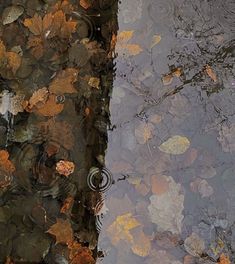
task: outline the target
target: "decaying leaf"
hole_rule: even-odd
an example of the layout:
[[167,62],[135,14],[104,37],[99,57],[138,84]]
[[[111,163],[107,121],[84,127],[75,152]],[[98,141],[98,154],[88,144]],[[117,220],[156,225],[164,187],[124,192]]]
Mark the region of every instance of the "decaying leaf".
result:
[[98,89],[99,89],[100,83],[100,79],[96,77],[90,77],[88,83],[91,87]]
[[161,36],[159,35],[154,35],[152,38],[152,42],[150,47],[151,49],[161,41]]
[[73,206],[74,202],[74,198],[72,196],[68,196],[65,200],[62,207],[61,208],[60,212],[66,214],[70,213],[71,210]]
[[176,183],[173,178],[169,176],[168,178],[169,186],[169,190],[164,193],[160,195],[155,195],[155,194],[150,197],[150,204],[148,207],[150,218],[153,223],[157,224],[157,231],[169,231],[175,234],[181,234],[181,223],[184,217],[182,213],[184,208],[184,196],[181,192],[181,185]]
[[61,112],[62,112],[64,108],[64,104],[61,104],[57,103],[56,96],[55,94],[50,94],[48,97],[47,101],[39,108],[36,109],[35,112],[41,115],[51,117],[57,115]]
[[63,160],[60,160],[60,161],[56,163],[56,170],[58,173],[67,177],[74,172],[75,166],[76,165],[72,162]]
[[64,244],[68,244],[72,242],[73,238],[73,231],[69,220],[68,219],[64,220],[59,218],[57,218],[57,222],[53,225],[50,228],[47,232],[48,233],[55,236],[56,238],[56,244],[60,243]]
[[10,94],[7,90],[3,90],[3,91],[0,95],[0,113],[3,115],[9,112],[14,115],[16,115],[20,112],[22,112],[24,111],[23,106],[24,99],[24,95],[15,95],[11,93]]
[[184,244],[185,250],[191,255],[195,257],[200,257],[205,249],[205,244],[203,240],[195,233],[192,233],[190,236],[185,239]]
[[228,258],[224,253],[222,253],[219,259],[219,260],[218,264],[231,264],[231,260],[230,262],[229,256]]
[[0,150],[0,188],[4,188],[11,184],[12,178],[11,176],[14,171],[15,171],[15,167],[13,163],[9,160],[9,153],[5,150]]
[[31,111],[32,111],[34,107],[39,108],[45,104],[48,98],[49,94],[48,88],[44,87],[40,89],[35,91],[28,101],[25,104],[25,109],[30,112]]
[[139,53],[144,50],[137,44],[130,44],[129,41],[132,38],[134,31],[122,31],[117,35],[116,50],[119,53],[124,53],[125,55],[134,56],[139,54]]
[[77,91],[74,87],[73,85],[77,80],[78,70],[74,68],[68,68],[58,73],[49,86],[49,90],[50,92],[58,95],[66,93],[77,93]]
[[71,4],[69,0],[59,0],[61,1],[57,1],[55,5],[52,8],[52,12],[55,12],[61,10],[66,14],[70,14],[73,10],[74,9],[72,4]]
[[137,128],[135,130],[135,135],[137,140],[139,144],[145,144],[148,140],[152,138],[153,136],[152,134],[154,129],[154,125],[150,123],[147,123],[141,122]]
[[17,5],[11,5],[13,6],[6,7],[3,12],[2,15],[2,21],[3,25],[9,24],[15,21],[23,14],[24,10],[25,9],[21,6]]
[[92,251],[88,248],[83,246],[79,243],[75,241],[73,241],[68,244],[70,264],[95,264],[95,261],[92,255]]
[[162,152],[169,154],[178,155],[182,154],[186,152],[190,145],[190,142],[187,137],[178,135],[176,135],[171,137],[160,145],[159,148]]
[[209,65],[206,65],[205,70],[205,71],[210,78],[215,82],[217,82],[217,77],[215,73]]
[[123,240],[129,242],[133,244],[134,242],[133,237],[129,231],[140,225],[140,223],[133,217],[132,217],[131,213],[126,213],[126,214],[118,216],[114,222],[109,226],[107,230],[108,232],[113,245],[117,245],[120,240]]
[[151,243],[150,239],[142,230],[138,230],[133,236],[134,236],[134,242],[131,248],[133,252],[134,253],[139,256],[144,257],[148,256],[150,252],[151,248]]

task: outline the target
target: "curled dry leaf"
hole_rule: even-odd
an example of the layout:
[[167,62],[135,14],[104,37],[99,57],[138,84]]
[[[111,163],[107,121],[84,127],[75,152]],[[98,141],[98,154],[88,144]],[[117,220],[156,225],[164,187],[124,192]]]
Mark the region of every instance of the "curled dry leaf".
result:
[[67,177],[74,172],[75,166],[73,162],[62,160],[60,160],[60,161],[56,163],[56,170],[58,173]]
[[188,149],[190,145],[190,142],[187,137],[178,135],[174,135],[176,136],[173,136],[164,142],[159,146],[159,149],[163,152],[169,154],[177,155],[185,153]]
[[49,86],[49,91],[52,93],[59,95],[66,93],[77,93],[77,91],[74,87],[73,85],[77,80],[78,70],[74,68],[68,68],[64,70],[63,70],[57,74],[55,78],[54,78]]
[[44,103],[42,107],[36,109],[35,112],[38,114],[45,116],[51,117],[56,115],[63,111],[64,107],[64,104],[61,104],[57,103],[56,98],[57,96],[54,94],[50,94],[48,97],[47,101]]
[[215,82],[217,82],[217,77],[215,73],[209,65],[206,65],[205,70],[206,74]]
[[57,218],[57,222],[53,225],[50,228],[47,232],[48,233],[55,236],[56,238],[56,244],[60,243],[65,244],[70,244],[73,239],[73,231],[69,220],[68,219],[64,220],[59,218]]
[[130,230],[134,229],[135,227],[140,226],[140,223],[133,217],[132,217],[131,213],[126,213],[126,214],[118,216],[114,222],[109,226],[107,230],[110,237],[111,241],[113,245],[117,245],[120,240],[123,240],[129,242],[133,244],[134,242],[133,237],[130,232]]

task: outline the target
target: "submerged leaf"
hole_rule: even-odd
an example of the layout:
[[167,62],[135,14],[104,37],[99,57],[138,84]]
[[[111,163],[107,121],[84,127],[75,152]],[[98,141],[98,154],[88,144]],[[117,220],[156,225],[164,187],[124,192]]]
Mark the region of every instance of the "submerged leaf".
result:
[[56,170],[58,173],[67,177],[74,172],[75,167],[74,163],[69,161],[62,160],[56,163]]
[[205,70],[208,76],[215,82],[217,82],[217,77],[215,73],[209,65],[206,65],[206,66]]
[[152,38],[152,42],[150,47],[151,49],[161,41],[161,36],[159,35],[154,35]]
[[3,25],[9,24],[15,21],[23,14],[24,10],[25,9],[21,6],[17,5],[14,5],[10,6],[4,9],[3,13],[2,14],[2,21]]
[[64,107],[64,104],[60,104],[56,102],[56,95],[52,94],[50,94],[47,100],[44,105],[36,110],[36,113],[40,114],[44,116],[48,116],[51,117],[56,115],[63,111]]
[[152,134],[154,129],[154,125],[150,123],[145,123],[141,122],[137,128],[135,130],[135,135],[137,140],[139,144],[145,144],[148,140],[152,138],[153,136]]
[[177,155],[182,154],[185,152],[186,152],[190,145],[190,142],[187,137],[176,135],[174,136],[173,136],[159,146],[159,148],[161,151],[166,153],[169,154]]
[[203,240],[195,233],[192,233],[190,236],[185,239],[184,244],[185,250],[191,255],[196,257],[200,257],[205,249],[205,245]]
[[138,231],[134,236],[134,242],[131,248],[133,252],[134,253],[139,256],[144,257],[148,256],[150,252],[151,248],[151,242],[148,236],[141,230],[139,231],[138,229]]

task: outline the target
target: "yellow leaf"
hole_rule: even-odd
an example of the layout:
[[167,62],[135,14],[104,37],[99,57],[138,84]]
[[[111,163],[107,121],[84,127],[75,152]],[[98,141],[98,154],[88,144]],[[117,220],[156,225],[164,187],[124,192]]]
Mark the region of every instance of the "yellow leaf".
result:
[[217,77],[215,73],[209,65],[206,65],[206,66],[205,70],[208,76],[215,82],[217,82]]
[[129,213],[122,215],[118,216],[114,222],[109,226],[107,230],[109,234],[113,245],[117,245],[120,240],[123,240],[132,243],[134,242],[133,237],[130,232],[130,230],[134,229],[135,227],[140,226],[140,223],[133,217],[132,217],[131,213]]
[[151,49],[161,41],[161,36],[159,35],[154,35],[152,38],[152,42],[150,47]]
[[152,138],[152,133],[154,129],[154,128],[153,124],[149,123],[144,123],[142,122],[135,130],[135,135],[137,140],[139,144],[145,144],[148,140]]
[[94,88],[99,89],[100,81],[100,79],[96,77],[90,77],[90,78],[88,82],[89,85]]
[[187,137],[176,135],[174,136],[173,136],[159,146],[159,149],[163,152],[169,154],[177,155],[182,154],[185,152],[186,152],[190,145],[190,142]]
[[223,253],[222,253],[219,260],[218,264],[231,264],[231,262],[229,258],[230,257],[228,257]]
[[117,41],[122,42],[126,42],[130,40],[133,36],[134,31],[123,31],[119,33],[117,37]]
[[139,256],[144,257],[148,256],[150,252],[151,248],[151,242],[148,236],[146,236],[144,232],[141,230],[136,233],[134,237],[134,242],[132,246],[132,252]]
[[137,55],[142,51],[144,50],[137,44],[126,44],[128,45],[124,45],[123,48],[127,50],[129,54],[130,55],[134,56]]

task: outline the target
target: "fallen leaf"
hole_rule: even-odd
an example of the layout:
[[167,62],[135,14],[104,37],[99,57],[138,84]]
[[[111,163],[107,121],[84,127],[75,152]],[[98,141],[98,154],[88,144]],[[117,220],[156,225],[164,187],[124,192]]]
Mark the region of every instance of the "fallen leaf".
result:
[[224,123],[223,123],[220,130],[219,131],[219,137],[217,137],[217,138],[221,145],[224,152],[229,152],[231,153],[235,151],[235,123],[228,124]]
[[56,238],[56,244],[60,243],[65,244],[70,244],[73,239],[73,231],[71,227],[70,221],[68,219],[64,220],[59,218],[57,218],[57,222],[53,225],[50,228],[47,232],[48,233],[55,236]]
[[92,251],[87,247],[82,246],[81,244],[75,241],[73,241],[68,244],[70,264],[95,264],[95,261],[92,255]]
[[77,93],[77,91],[74,87],[73,85],[77,80],[78,70],[73,68],[68,68],[64,70],[63,70],[57,74],[55,78],[54,78],[49,86],[49,91],[52,93],[59,95],[66,93]]
[[164,142],[159,146],[159,149],[163,152],[169,154],[178,155],[182,154],[186,152],[190,145],[190,142],[187,137],[182,136],[178,135],[174,135],[176,136],[173,136]]
[[162,121],[162,117],[160,115],[156,114],[155,114],[151,116],[150,115],[149,121],[154,124],[158,124]]
[[215,73],[209,65],[206,65],[205,70],[208,76],[215,82],[217,82],[217,77]]
[[145,144],[148,140],[152,138],[153,136],[152,134],[154,129],[154,125],[150,123],[147,123],[141,122],[137,128],[135,130],[135,135],[137,140],[139,144]]
[[2,15],[2,21],[3,25],[9,24],[15,21],[23,14],[24,10],[25,9],[21,6],[17,5],[11,5],[13,6],[6,7],[3,12]]
[[162,81],[164,85],[168,85],[172,83],[173,79],[173,78],[172,74],[166,74],[168,75],[164,75],[162,78]]
[[190,236],[185,239],[184,244],[185,250],[191,255],[195,257],[199,257],[201,256],[205,249],[205,244],[203,240],[195,233],[193,232]]
[[39,108],[45,104],[48,98],[49,94],[48,89],[45,87],[42,88],[37,90],[36,90],[30,98],[28,102],[26,104],[25,109],[30,112],[31,111],[32,111],[34,107]]
[[35,112],[41,115],[51,117],[57,115],[61,112],[62,112],[64,108],[64,104],[61,104],[57,103],[56,99],[56,95],[54,94],[50,94],[48,97],[48,98],[44,105],[39,108],[36,109]]
[[2,188],[6,187],[11,184],[12,178],[11,174],[15,171],[15,167],[14,165],[9,159],[9,153],[5,150],[0,150],[0,184],[0,188]]
[[74,172],[75,166],[73,162],[62,160],[60,160],[60,161],[56,163],[56,170],[58,173],[67,177]]
[[230,262],[229,256],[228,258],[224,253],[222,253],[219,259],[219,260],[218,264],[231,264],[231,260]]
[[72,5],[69,0],[60,0],[62,1],[57,1],[55,5],[52,7],[52,11],[55,12],[60,10],[64,12],[66,14],[70,14],[74,9]]
[[169,178],[167,176],[163,175],[154,175],[151,177],[151,181],[152,193],[154,194],[161,195],[168,191],[169,189]]
[[154,35],[152,38],[152,42],[150,47],[151,49],[161,41],[161,36],[159,35]]
[[149,193],[150,189],[151,188],[144,183],[140,183],[135,186],[135,187],[138,192],[143,196],[145,196]]
[[148,207],[149,215],[152,223],[155,223],[157,226],[157,230],[161,232],[164,231],[169,231],[175,234],[181,234],[181,227],[182,221],[184,217],[182,213],[184,208],[184,196],[182,193],[181,185],[176,183],[172,177],[168,176],[169,187],[168,191],[164,192],[163,194],[159,195],[153,194],[155,195],[150,196],[150,204]]
[[120,240],[123,240],[129,242],[133,244],[134,240],[133,241],[133,236],[131,235],[130,230],[134,229],[135,227],[140,226],[140,223],[133,217],[132,217],[131,213],[126,213],[126,214],[118,216],[114,222],[109,226],[107,230],[109,235],[110,235],[110,238],[113,245],[117,245]]
[[210,186],[206,180],[201,180],[198,185],[198,191],[202,197],[202,198],[209,197],[214,193],[214,191],[212,187],[213,186]]
[[87,9],[91,7],[91,3],[90,0],[80,0],[80,6],[81,6],[85,9]]
[[172,71],[172,75],[179,78],[182,74],[182,69],[181,68],[177,68]]
[[195,259],[194,257],[190,255],[186,255],[184,258],[184,262],[182,263],[187,264],[196,264]]
[[34,36],[30,36],[27,43],[27,48],[31,49],[31,53],[34,57],[38,59],[42,57],[44,52],[44,48],[42,39],[40,37]]
[[98,89],[99,89],[100,83],[100,79],[96,77],[90,77],[88,83],[91,87]]
[[149,255],[151,248],[151,243],[150,239],[142,230],[138,230],[134,235],[134,242],[131,248],[134,254],[139,255],[137,256],[145,257]]
[[72,196],[68,196],[65,200],[62,207],[61,208],[60,212],[66,214],[70,213],[72,209],[74,202],[74,198]]
[[9,112],[14,115],[16,115],[20,112],[23,112],[24,110],[23,105],[24,99],[24,95],[15,95],[11,93],[10,94],[7,90],[3,90],[3,91],[0,95],[0,113],[3,115]]

